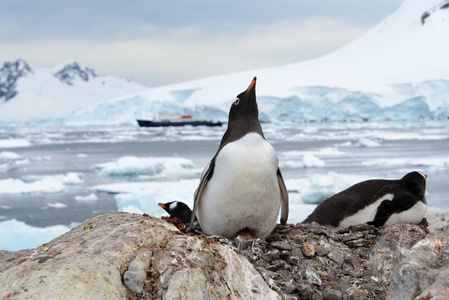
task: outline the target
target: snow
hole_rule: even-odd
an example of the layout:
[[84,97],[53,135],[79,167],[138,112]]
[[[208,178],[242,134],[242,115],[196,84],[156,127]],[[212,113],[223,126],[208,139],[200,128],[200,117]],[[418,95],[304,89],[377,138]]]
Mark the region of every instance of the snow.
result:
[[193,207],[193,194],[199,183],[198,179],[183,179],[178,181],[172,181],[154,182],[150,181],[146,182],[136,182],[99,185],[94,187],[95,191],[100,192],[105,192],[117,194],[115,198],[117,202],[118,211],[126,211],[131,212],[141,211],[153,216],[159,216],[166,215],[165,211],[156,204],[178,200],[186,203],[189,207]]
[[449,167],[449,157],[421,158],[417,157],[415,158],[408,158],[386,159],[380,159],[370,160],[362,162],[362,165],[372,167],[372,166],[391,167],[397,166],[406,167],[424,167],[422,166],[430,167],[435,170],[436,169],[444,169]]
[[[315,174],[306,178],[296,179],[289,179],[285,180],[285,183],[288,188],[290,199],[290,203],[298,205],[305,204],[317,204],[329,197],[347,188],[356,183],[369,179],[370,178],[359,175],[345,175],[334,172],[328,172],[323,174]],[[299,216],[292,212],[291,216],[289,216],[289,220],[298,220]]]
[[[406,0],[399,9],[360,38],[332,53],[309,61],[288,65],[223,75],[149,89],[121,80],[104,76],[92,77],[86,82],[80,79],[71,86],[58,81],[50,70],[33,68],[34,72],[18,80],[18,96],[0,106],[0,120],[49,122],[76,125],[103,124],[132,124],[136,126],[136,118],[149,119],[158,119],[165,114],[177,115],[188,114],[201,118],[226,121],[229,108],[236,95],[243,91],[254,76],[258,76],[257,93],[261,120],[267,122],[393,120],[446,119],[449,115],[449,61],[446,56],[449,51],[449,9],[439,9],[440,0]],[[431,11],[430,15],[422,25],[421,17],[425,11]]]
[[22,157],[16,153],[14,152],[7,151],[3,151],[1,152],[0,153],[0,172],[4,172],[25,167],[29,164],[29,160],[27,159],[22,159]]
[[93,193],[90,194],[85,196],[75,196],[74,200],[75,199],[77,201],[90,202],[99,200],[98,199],[98,197]]
[[[72,80],[72,85],[63,82],[54,76],[54,71],[46,68],[32,67],[33,72],[17,80],[16,85],[17,95],[8,101],[0,104],[0,120],[6,123],[17,122],[22,122],[39,121],[43,119],[64,117],[70,114],[74,110],[120,96],[142,91],[147,88],[133,82],[128,81],[124,79],[107,76],[102,76],[92,77],[87,81],[79,79]],[[63,66],[58,66],[59,71]]]
[[93,169],[99,170],[102,176],[117,177],[134,177],[138,176],[155,177],[172,177],[172,178],[189,176],[201,174],[202,170],[196,169],[192,161],[184,158],[166,157],[155,158],[151,157],[141,158],[133,156],[126,156],[120,158],[116,161],[99,164],[92,166]]
[[33,248],[48,242],[66,232],[71,228],[63,225],[58,225],[40,228],[27,225],[23,222],[13,219],[0,222],[0,236],[2,237],[0,240],[0,250],[6,249],[9,251],[14,251],[29,248],[31,244]]
[[19,194],[42,193],[54,193],[62,191],[64,189],[64,185],[59,181],[52,178],[48,178],[33,182],[28,183],[18,179],[8,179],[0,180],[0,194]]
[[57,203],[47,203],[47,205],[49,208],[56,209],[66,208],[67,206],[67,204],[61,203],[59,202],[55,202]]
[[[142,182],[117,183],[94,186],[95,192],[104,192],[115,194],[118,210],[121,211],[143,213],[159,217],[167,214],[156,203],[164,203],[177,200],[186,203],[189,207],[193,207],[193,195],[199,183],[198,179],[184,179],[177,181],[152,182],[154,181]],[[288,188],[290,199],[290,212],[288,222],[299,222],[306,218],[313,208],[320,202],[326,198],[362,180],[367,180],[363,176],[357,175],[344,175],[333,172],[317,175],[313,175],[307,178],[284,180]]]
[[27,140],[21,139],[0,139],[0,149],[3,148],[13,148],[28,147],[32,144]]
[[305,156],[304,154],[303,161],[304,165],[306,168],[317,167],[324,167],[325,164],[326,163],[314,155],[312,154],[306,154]]
[[64,175],[38,176],[29,175],[19,179],[8,178],[6,179],[0,180],[0,195],[17,194],[38,194],[53,193],[62,192],[68,185],[81,184],[83,181],[83,174],[74,172],[69,172]]
[[15,160],[21,158],[21,156],[16,153],[8,151],[4,151],[0,152],[0,160]]

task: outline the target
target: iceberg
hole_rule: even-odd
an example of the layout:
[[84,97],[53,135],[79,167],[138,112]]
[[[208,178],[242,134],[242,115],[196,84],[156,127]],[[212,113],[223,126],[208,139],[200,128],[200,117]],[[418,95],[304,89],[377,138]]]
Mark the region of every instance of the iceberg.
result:
[[120,158],[116,161],[93,165],[91,169],[99,170],[101,176],[116,177],[161,177],[159,178],[168,177],[174,179],[184,177],[193,176],[201,174],[201,170],[196,168],[192,161],[185,158],[163,157],[156,158],[154,157],[144,157],[126,156]]
[[30,175],[26,176],[21,179],[17,179],[9,178],[0,180],[0,195],[5,194],[35,194],[56,193],[64,191],[68,185],[75,185],[83,183],[84,179],[83,180],[84,175],[81,173],[73,172],[69,172],[64,175],[38,176]]
[[0,240],[0,250],[17,251],[23,249],[35,248],[44,243],[46,243],[70,230],[70,227],[62,225],[58,225],[40,228],[31,226],[15,219],[0,222],[0,236],[2,237]]

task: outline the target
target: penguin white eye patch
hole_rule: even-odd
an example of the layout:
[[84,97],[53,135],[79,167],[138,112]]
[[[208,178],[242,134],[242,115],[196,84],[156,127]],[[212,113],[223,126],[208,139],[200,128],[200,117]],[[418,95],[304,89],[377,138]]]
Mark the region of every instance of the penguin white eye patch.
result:
[[238,105],[240,101],[239,97],[238,99],[237,97],[235,101],[234,100],[234,105]]

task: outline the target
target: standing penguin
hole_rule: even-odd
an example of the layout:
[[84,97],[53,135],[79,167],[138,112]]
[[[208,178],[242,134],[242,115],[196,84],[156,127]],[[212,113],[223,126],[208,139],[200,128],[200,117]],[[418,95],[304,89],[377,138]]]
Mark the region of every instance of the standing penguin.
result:
[[368,180],[354,185],[345,190],[334,195],[321,202],[312,213],[303,223],[310,223],[314,221],[322,225],[327,225],[345,227],[352,225],[366,223],[376,226],[392,225],[399,223],[410,223],[417,224],[421,222],[427,209],[427,205],[425,197],[426,183],[427,176],[419,172],[413,172],[406,174],[401,180]]
[[[193,224],[194,218],[197,217],[202,230],[205,234],[218,235],[232,239],[240,236],[247,239],[265,238],[272,232],[276,225],[277,217],[281,206],[281,224],[285,224],[288,218],[288,194],[278,164],[278,158],[272,146],[265,139],[258,117],[258,109],[255,92],[256,84],[255,76],[249,87],[236,98],[230,109],[228,120],[228,126],[216,153],[203,172],[199,185],[194,195],[194,206],[190,224]],[[190,231],[192,226],[186,231]]]

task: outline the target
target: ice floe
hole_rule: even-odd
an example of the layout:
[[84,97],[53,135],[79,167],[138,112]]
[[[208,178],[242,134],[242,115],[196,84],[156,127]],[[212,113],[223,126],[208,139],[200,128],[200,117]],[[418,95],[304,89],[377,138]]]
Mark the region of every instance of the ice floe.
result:
[[8,178],[6,179],[0,180],[0,194],[37,194],[54,193],[61,192],[65,189],[67,185],[81,184],[83,181],[83,174],[74,172],[69,172],[65,175],[37,176],[29,175],[19,179]]
[[2,250],[15,251],[28,248],[33,248],[48,242],[71,229],[70,227],[62,225],[58,225],[46,227],[33,227],[15,219],[0,222],[0,249]]
[[98,199],[98,197],[94,194],[96,193],[91,193],[91,194],[84,196],[75,196],[74,200],[75,199],[77,201],[90,202],[99,200]]
[[68,205],[60,202],[55,202],[57,203],[47,203],[48,208],[57,209],[66,208],[67,206]]
[[146,157],[124,156],[115,161],[98,164],[92,166],[93,170],[98,170],[102,176],[117,177],[134,177],[141,176],[167,178],[179,178],[201,174],[201,170],[196,168],[192,161],[186,158],[166,157]]
[[31,144],[28,140],[24,139],[0,139],[0,149],[3,148],[14,148],[27,147],[31,146]]

